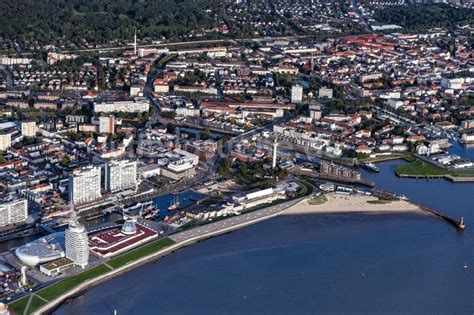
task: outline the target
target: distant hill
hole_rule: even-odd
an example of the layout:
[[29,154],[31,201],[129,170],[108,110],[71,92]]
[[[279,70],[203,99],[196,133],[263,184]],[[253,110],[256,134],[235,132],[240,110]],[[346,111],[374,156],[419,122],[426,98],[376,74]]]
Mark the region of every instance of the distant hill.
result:
[[173,38],[188,34],[193,30],[208,29],[217,24],[211,13],[207,13],[206,9],[213,8],[219,0],[0,0],[0,39],[13,39],[25,43],[53,44],[58,42],[80,44],[83,38],[90,43],[104,43],[116,39],[131,39],[136,27],[140,37],[150,36],[154,37],[163,36],[167,38]]

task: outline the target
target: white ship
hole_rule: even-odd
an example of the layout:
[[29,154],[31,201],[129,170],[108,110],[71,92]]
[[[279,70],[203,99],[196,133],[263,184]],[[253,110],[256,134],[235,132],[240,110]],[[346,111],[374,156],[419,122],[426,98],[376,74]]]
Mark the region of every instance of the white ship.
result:
[[153,201],[146,201],[148,202],[138,203],[131,207],[122,209],[123,215],[138,216],[142,217],[146,219],[150,219],[154,218],[159,214],[159,210],[153,203]]
[[176,198],[175,197],[168,208],[169,211],[177,210],[180,206],[180,203],[177,197]]

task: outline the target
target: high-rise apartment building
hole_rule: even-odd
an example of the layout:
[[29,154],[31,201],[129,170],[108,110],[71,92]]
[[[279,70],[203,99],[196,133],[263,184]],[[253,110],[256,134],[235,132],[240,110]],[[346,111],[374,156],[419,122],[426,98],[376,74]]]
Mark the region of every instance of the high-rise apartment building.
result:
[[0,200],[0,227],[16,223],[22,222],[26,220],[28,216],[28,204],[26,199],[19,199],[14,201],[2,202]]
[[26,137],[35,137],[36,135],[37,129],[36,122],[32,121],[22,121],[21,124],[21,134]]
[[122,190],[126,189],[135,188],[137,184],[137,161],[121,160],[119,161],[112,161],[106,164],[105,169],[105,189],[108,191],[113,192]]
[[101,198],[101,167],[89,166],[79,169],[75,170],[69,177],[69,202],[74,205],[82,204],[90,202],[95,200]]
[[5,151],[11,147],[11,135],[10,133],[2,132],[0,134],[0,151]]
[[303,99],[303,86],[300,84],[296,84],[292,86],[291,93],[291,102],[294,103],[301,103]]
[[110,134],[114,134],[115,130],[115,117],[111,115],[109,116],[101,116],[99,119],[99,132],[102,133]]

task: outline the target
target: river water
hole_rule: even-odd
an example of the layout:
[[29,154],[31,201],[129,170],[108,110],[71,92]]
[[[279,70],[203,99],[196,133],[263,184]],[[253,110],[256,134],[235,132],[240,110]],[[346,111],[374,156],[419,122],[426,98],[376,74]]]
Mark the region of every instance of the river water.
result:
[[[444,180],[425,180],[399,179],[392,174],[401,161],[390,161],[379,165],[381,172],[376,174],[364,172],[364,176],[375,181],[377,186],[406,196],[457,218],[464,215],[467,226],[466,232],[459,232],[454,227],[435,217],[411,214],[369,215],[346,214],[280,217],[191,246],[97,286],[68,301],[57,310],[54,314],[113,314],[114,309],[120,314],[235,314],[342,313],[472,314],[474,310],[474,215],[472,204],[474,193],[474,184],[452,184]],[[464,154],[472,156],[473,150]]]

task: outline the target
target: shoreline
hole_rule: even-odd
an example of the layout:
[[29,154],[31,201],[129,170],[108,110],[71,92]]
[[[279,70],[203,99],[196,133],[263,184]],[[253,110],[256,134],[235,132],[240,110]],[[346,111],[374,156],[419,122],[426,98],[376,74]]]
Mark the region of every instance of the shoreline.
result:
[[327,201],[318,205],[310,205],[307,198],[298,204],[288,208],[280,213],[283,215],[296,215],[319,214],[357,213],[362,214],[385,214],[408,213],[412,213],[425,215],[426,213],[417,206],[405,200],[396,200],[377,203],[380,199],[372,196],[351,196],[332,193],[323,195],[327,198]]
[[[248,226],[281,216],[300,215],[335,214],[341,213],[368,214],[386,214],[405,213],[409,212],[426,215],[420,208],[405,201],[394,201],[389,203],[371,204],[366,202],[370,200],[374,201],[379,199],[375,197],[338,195],[334,193],[325,195],[329,199],[326,203],[319,205],[308,205],[308,197],[303,197],[292,200],[273,206],[219,221],[206,225],[169,236],[176,243],[163,249],[120,267],[112,270],[95,278],[88,280],[80,284],[76,287],[52,300],[30,314],[49,314],[57,309],[65,302],[69,299],[79,295],[83,292],[93,287],[120,275],[171,254],[176,251],[202,241],[238,230]],[[224,221],[237,220],[245,215],[250,219],[244,222],[210,231],[208,225],[220,223],[227,225]],[[397,207],[389,206],[393,203],[397,203],[402,202]],[[200,233],[203,228],[205,233],[193,236],[196,232]],[[366,210],[360,210],[362,205],[367,206]]]
[[[178,250],[189,246],[204,240],[232,232],[239,229],[277,217],[284,209],[269,214],[265,214],[265,209],[256,210],[263,215],[242,223],[207,233],[197,236],[187,238],[161,250],[141,258],[128,264],[112,270],[104,274],[92,279],[86,281],[74,288],[44,305],[30,314],[49,314],[62,305],[66,300],[75,296],[86,290],[115,277],[137,268],[148,263],[153,262],[162,257],[169,255]],[[289,205],[288,208],[304,200],[305,197],[295,199],[285,202],[279,205]],[[174,240],[189,231],[184,231],[168,237]],[[245,215],[257,215],[252,212]]]

